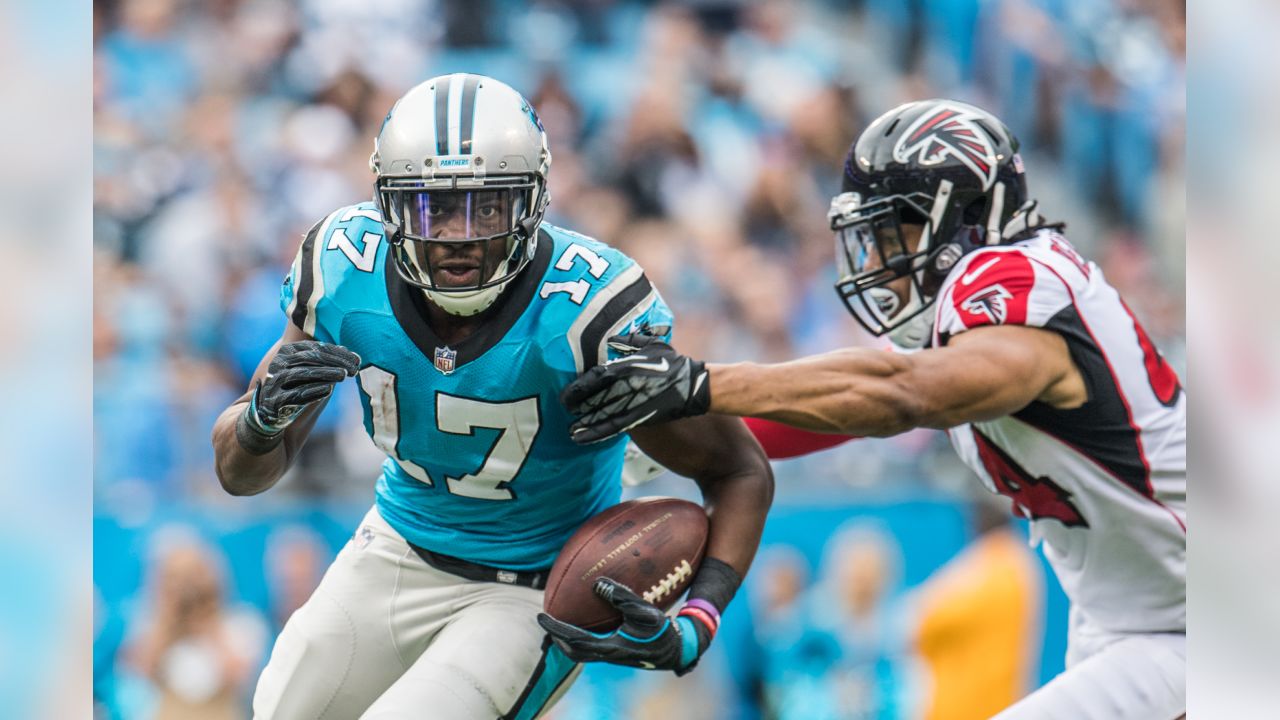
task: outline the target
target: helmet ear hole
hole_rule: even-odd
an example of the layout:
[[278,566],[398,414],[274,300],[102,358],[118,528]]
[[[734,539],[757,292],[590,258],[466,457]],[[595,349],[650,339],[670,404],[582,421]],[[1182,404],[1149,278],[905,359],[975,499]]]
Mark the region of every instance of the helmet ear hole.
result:
[[930,264],[929,270],[934,275],[945,277],[967,251],[959,242],[948,242],[939,247]]

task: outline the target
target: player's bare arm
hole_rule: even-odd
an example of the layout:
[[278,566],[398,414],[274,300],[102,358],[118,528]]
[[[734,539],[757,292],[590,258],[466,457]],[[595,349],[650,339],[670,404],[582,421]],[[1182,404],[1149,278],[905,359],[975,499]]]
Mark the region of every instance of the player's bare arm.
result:
[[711,391],[710,412],[770,419],[813,431],[889,437],[916,427],[944,429],[968,422],[989,420],[1008,415],[1037,400],[1058,408],[1076,407],[1088,400],[1084,382],[1071,360],[1065,340],[1053,331],[1019,326],[991,326],[956,335],[946,347],[905,354],[862,349],[848,349],[779,364],[739,363],[707,366]]
[[[212,441],[214,446],[216,473],[224,489],[230,494],[239,496],[258,494],[272,487],[289,468],[308,435],[334,384],[358,370],[358,357],[343,348],[314,341],[290,322],[282,336],[264,356],[251,379],[248,390],[219,416],[214,425]],[[283,347],[292,351],[288,364],[277,360]],[[280,383],[267,383],[275,363]],[[263,392],[279,392],[277,397],[262,397]]]
[[890,437],[915,427],[943,428],[1004,416],[1038,400],[1059,408],[1077,407],[1088,400],[1083,378],[1072,361],[1065,340],[1055,332],[1022,326],[989,326],[955,336],[946,347],[905,354],[863,349],[849,349],[777,364],[705,364],[681,355],[665,343],[641,336],[617,339],[615,347],[629,350],[623,360],[591,370],[565,390],[565,403],[582,418],[574,428],[576,441],[592,442],[639,425],[707,413],[765,418],[820,432]]
[[756,551],[773,494],[773,477],[770,464],[762,449],[741,421],[729,417],[703,416],[637,429],[631,434],[637,445],[652,458],[676,473],[693,479],[700,487],[710,522],[710,537],[706,555],[729,564],[740,577],[746,574]]

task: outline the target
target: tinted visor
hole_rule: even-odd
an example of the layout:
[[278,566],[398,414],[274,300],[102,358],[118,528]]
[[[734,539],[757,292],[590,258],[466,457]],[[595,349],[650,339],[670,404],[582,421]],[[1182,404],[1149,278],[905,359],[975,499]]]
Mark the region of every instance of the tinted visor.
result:
[[426,240],[475,241],[511,233],[526,209],[528,192],[522,189],[506,188],[469,190],[406,190],[390,193],[389,203],[393,221],[402,227],[406,236]]

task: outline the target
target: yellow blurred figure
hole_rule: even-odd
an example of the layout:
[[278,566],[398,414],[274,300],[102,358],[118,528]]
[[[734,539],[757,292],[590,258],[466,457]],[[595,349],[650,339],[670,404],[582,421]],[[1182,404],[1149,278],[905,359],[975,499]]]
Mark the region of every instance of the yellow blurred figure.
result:
[[922,717],[926,720],[986,720],[1028,693],[1038,665],[1042,633],[1042,601],[1043,573],[1026,540],[1008,525],[1008,511],[987,501],[979,501],[975,513],[978,535],[973,542],[928,579],[919,590],[919,617],[914,639],[916,648],[929,674],[932,688]]

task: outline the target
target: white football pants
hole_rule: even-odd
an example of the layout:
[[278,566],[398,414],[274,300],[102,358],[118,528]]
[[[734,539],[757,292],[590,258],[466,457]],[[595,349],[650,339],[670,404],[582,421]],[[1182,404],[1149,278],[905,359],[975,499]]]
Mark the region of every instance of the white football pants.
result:
[[581,670],[551,644],[535,619],[542,606],[543,592],[531,588],[467,580],[430,567],[374,509],[367,514],[356,532],[331,565],[313,595],[287,622],[256,687],[253,706],[255,720],[385,720],[404,718],[446,718],[453,720],[536,717],[559,698]]
[[1044,686],[996,716],[993,720],[1175,720],[1186,712],[1186,637],[1184,633],[1108,633],[1093,626],[1073,607],[1071,611],[1066,670]]

